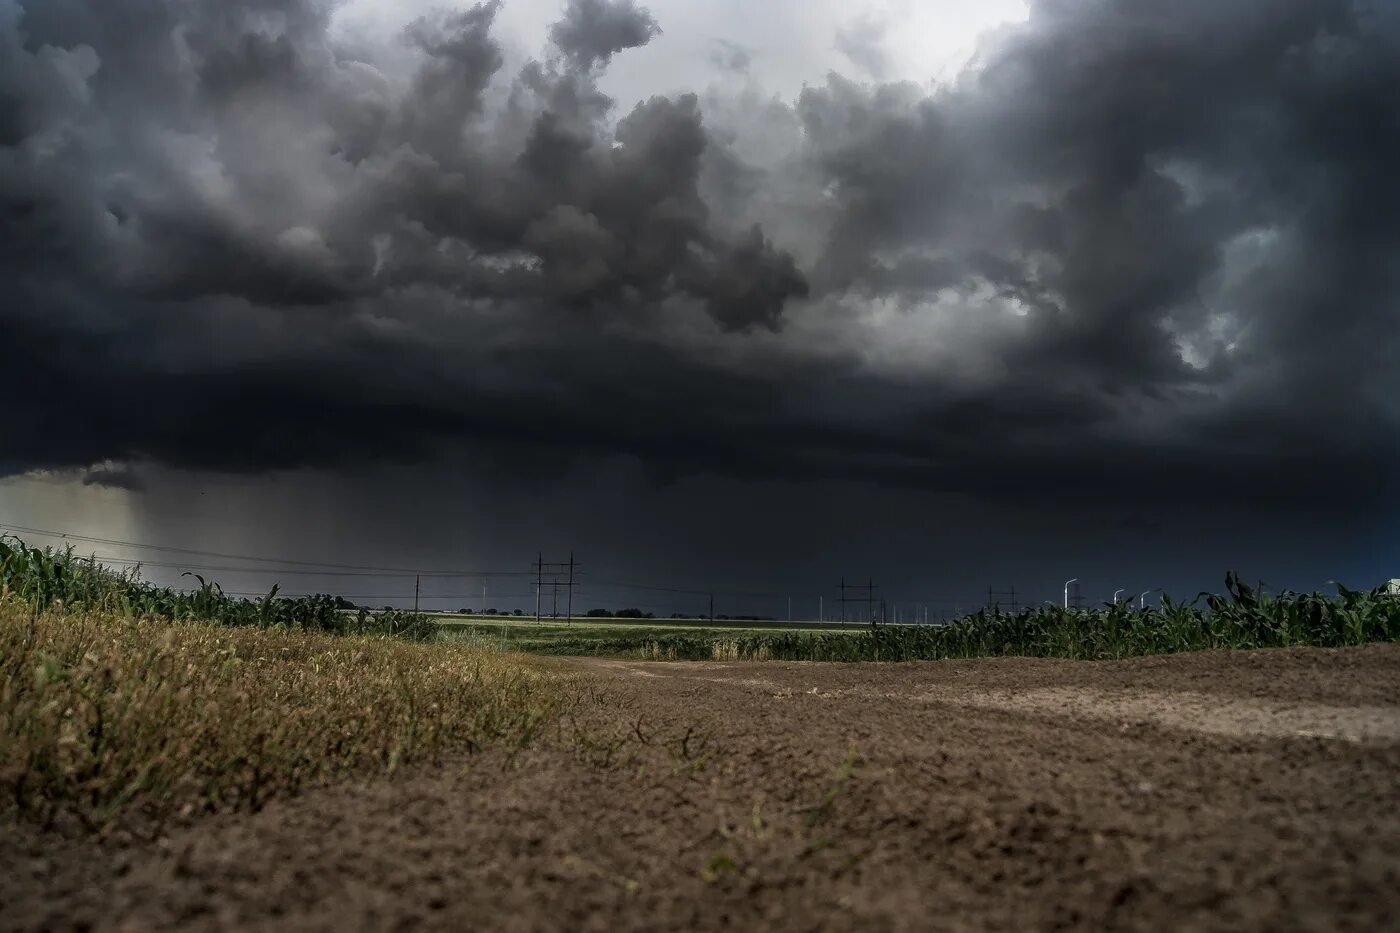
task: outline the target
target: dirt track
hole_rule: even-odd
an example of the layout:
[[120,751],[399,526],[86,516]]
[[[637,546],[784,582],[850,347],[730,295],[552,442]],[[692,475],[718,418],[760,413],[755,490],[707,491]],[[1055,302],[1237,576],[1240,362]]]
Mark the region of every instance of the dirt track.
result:
[[97,847],[0,826],[18,837],[0,859],[0,928],[152,928],[161,926],[324,929],[666,929],[704,927],[808,929],[1396,929],[1400,913],[1400,646],[1352,650],[1190,655],[1107,664],[1005,660],[907,665],[675,664],[581,661],[592,698],[577,734],[569,722],[552,741],[509,764],[498,758],[362,787],[341,787],[274,804],[260,814],[209,819],[155,842]]

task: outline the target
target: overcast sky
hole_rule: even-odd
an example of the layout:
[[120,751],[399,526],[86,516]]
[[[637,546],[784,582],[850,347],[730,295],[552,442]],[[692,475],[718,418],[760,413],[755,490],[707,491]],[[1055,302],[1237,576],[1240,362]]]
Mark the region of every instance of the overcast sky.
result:
[[[513,570],[576,551],[588,574],[584,603],[681,611],[714,588],[748,611],[813,615],[841,577],[875,579],[893,601],[962,607],[1010,584],[1037,601],[1078,575],[1091,599],[1163,585],[1188,598],[1234,569],[1276,586],[1369,585],[1400,573],[1395,480],[1400,459],[1400,5],[1382,0],[879,2],[557,0],[473,5],[373,0],[0,0],[0,368],[10,392],[0,415],[0,523],[208,551],[400,568]],[[289,590],[333,589],[376,603],[398,601],[405,579],[283,575]],[[469,605],[480,583],[434,578],[434,606]],[[265,587],[277,574],[222,571],[230,589]],[[158,553],[86,541],[82,550],[152,560]],[[152,577],[177,580],[181,566],[149,567]],[[503,604],[519,583],[493,576]],[[603,580],[667,588],[605,590]]]

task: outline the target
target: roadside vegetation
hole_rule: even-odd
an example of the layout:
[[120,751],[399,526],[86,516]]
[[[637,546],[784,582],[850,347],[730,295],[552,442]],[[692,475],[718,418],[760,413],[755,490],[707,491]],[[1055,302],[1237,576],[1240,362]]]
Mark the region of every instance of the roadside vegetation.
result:
[[458,646],[417,644],[383,636],[363,637],[125,617],[102,611],[35,613],[12,598],[0,604],[0,788],[7,806],[43,823],[73,816],[88,828],[101,828],[122,816],[139,815],[158,822],[174,815],[259,807],[270,798],[355,775],[391,774],[406,766],[459,757],[494,746],[517,749],[535,738],[557,703],[563,681],[506,654]]

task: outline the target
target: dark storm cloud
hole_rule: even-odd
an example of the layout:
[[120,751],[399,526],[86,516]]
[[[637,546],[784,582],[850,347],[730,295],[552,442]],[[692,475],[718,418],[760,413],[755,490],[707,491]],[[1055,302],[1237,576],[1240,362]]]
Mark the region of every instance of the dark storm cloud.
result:
[[1399,388],[1394,359],[1400,276],[1400,17],[1389,4],[1334,0],[1035,3],[1029,22],[1001,32],[955,85],[937,91],[830,76],[791,104],[653,96],[620,114],[596,82],[613,56],[658,34],[652,15],[632,2],[572,1],[550,33],[552,56],[508,72],[489,3],[417,20],[399,38],[410,72],[336,43],[332,3],[298,0],[111,3],[0,0],[0,265],[7,278],[0,365],[17,392],[5,409],[0,473],[141,459],[199,468],[248,470],[498,452],[630,454],[663,476],[694,468],[745,475],[839,477],[1031,498],[1087,493],[1124,506],[1168,498],[1369,502],[1395,475]]

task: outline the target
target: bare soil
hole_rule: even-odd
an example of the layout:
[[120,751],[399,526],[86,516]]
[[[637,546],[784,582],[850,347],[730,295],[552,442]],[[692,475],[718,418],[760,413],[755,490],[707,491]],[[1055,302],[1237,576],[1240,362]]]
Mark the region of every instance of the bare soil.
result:
[[120,832],[102,841],[0,822],[0,929],[692,929],[1062,929],[1379,930],[1400,928],[1400,645],[1357,649],[1194,654],[1098,664],[1010,659],[897,665],[721,664],[566,661],[561,668],[586,671],[584,697],[543,744],[513,759],[489,755],[366,785],[336,787],[273,803],[261,812],[202,818],[148,840]]

